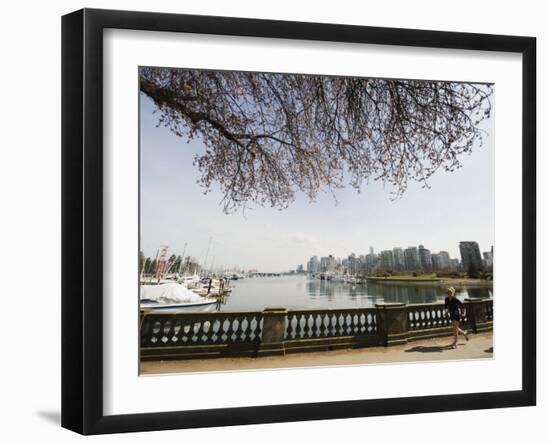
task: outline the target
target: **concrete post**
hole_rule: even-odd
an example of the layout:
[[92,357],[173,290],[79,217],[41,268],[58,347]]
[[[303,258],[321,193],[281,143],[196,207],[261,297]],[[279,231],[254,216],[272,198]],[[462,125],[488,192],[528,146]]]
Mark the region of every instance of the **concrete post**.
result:
[[288,310],[284,308],[268,308],[263,311],[263,321],[261,342],[258,349],[258,356],[283,355],[285,354],[284,344],[285,326],[285,322]]
[[478,325],[485,322],[484,309],[484,299],[478,298],[466,298],[464,304],[467,312],[468,324],[471,329],[474,333],[478,332]]
[[405,307],[406,303],[382,303],[374,305],[377,309],[377,328],[379,332],[380,342],[381,345],[390,346],[408,343],[407,342],[407,334],[408,330],[407,323],[407,316]]

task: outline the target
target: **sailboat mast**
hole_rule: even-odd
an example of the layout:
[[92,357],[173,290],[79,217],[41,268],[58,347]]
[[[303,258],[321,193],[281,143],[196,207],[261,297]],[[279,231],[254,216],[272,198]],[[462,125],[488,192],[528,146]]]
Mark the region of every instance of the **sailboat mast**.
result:
[[[206,270],[206,267],[208,255],[209,253],[212,240],[212,236],[210,236],[204,260],[202,268],[202,271]],[[202,272],[201,273],[202,275]]]
[[185,255],[187,247],[187,242],[184,243],[184,248],[182,254],[182,259],[180,263],[180,266],[178,271],[180,274],[183,273],[185,264]]

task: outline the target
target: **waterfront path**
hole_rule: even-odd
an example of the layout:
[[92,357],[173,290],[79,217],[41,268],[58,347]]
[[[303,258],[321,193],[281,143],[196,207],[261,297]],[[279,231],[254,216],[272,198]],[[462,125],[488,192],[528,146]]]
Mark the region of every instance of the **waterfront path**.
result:
[[402,362],[488,358],[493,358],[493,336],[491,332],[470,335],[471,339],[467,342],[460,336],[457,349],[450,348],[452,337],[437,338],[414,341],[407,344],[391,347],[377,347],[308,353],[288,354],[284,356],[252,358],[246,357],[193,360],[146,362],[141,362],[141,375],[151,374],[215,371],[245,370],[277,368],[286,368],[368,364]]

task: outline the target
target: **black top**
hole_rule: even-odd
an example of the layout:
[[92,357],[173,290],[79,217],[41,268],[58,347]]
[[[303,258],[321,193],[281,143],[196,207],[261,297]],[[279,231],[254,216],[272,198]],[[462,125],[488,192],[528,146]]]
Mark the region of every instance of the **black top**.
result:
[[454,297],[451,298],[447,296],[445,299],[445,308],[448,309],[449,313],[454,314],[460,313],[460,310],[464,309],[464,307],[462,303],[458,298]]

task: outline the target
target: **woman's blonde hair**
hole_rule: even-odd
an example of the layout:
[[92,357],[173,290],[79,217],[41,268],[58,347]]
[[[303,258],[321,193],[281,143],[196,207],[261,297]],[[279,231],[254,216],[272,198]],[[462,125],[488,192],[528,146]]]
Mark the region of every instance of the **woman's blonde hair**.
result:
[[451,292],[450,293],[454,296],[455,295],[455,291],[454,287],[448,287],[447,289],[447,293]]

